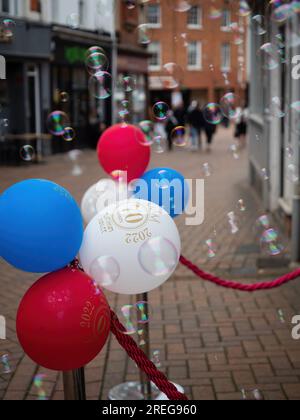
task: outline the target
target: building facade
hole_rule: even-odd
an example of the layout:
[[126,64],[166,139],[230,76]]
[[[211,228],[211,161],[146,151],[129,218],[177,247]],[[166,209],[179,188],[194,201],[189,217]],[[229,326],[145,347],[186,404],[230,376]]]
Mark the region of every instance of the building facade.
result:
[[[87,48],[96,45],[102,47],[105,51],[111,67],[112,63],[112,44],[115,28],[113,1],[104,0],[68,0],[64,1],[48,0],[0,0],[0,53],[6,60],[7,80],[0,81],[0,89],[1,119],[9,122],[1,130],[2,135],[16,140],[9,143],[10,154],[17,155],[23,138],[33,138],[38,133],[47,133],[47,117],[53,110],[62,110],[68,114],[70,122],[76,133],[76,142],[51,141],[43,140],[43,151],[47,153],[66,151],[73,147],[95,146],[100,133],[100,128],[111,123],[111,113],[112,102],[110,98],[98,102],[89,91],[88,84],[89,75],[85,64]],[[60,101],[59,92],[66,92],[68,101]]]
[[0,14],[9,16],[38,21],[45,23],[52,23],[70,26],[91,31],[97,31],[100,29],[105,32],[113,33],[114,29],[114,21],[113,17],[114,5],[114,1],[100,0],[68,0],[64,1],[58,0],[0,0]]
[[257,32],[257,25],[251,24],[251,67],[249,132],[250,146],[250,175],[251,183],[262,198],[265,209],[274,213],[285,230],[292,238],[292,249],[294,261],[300,261],[300,152],[299,148],[300,142],[300,86],[299,81],[300,77],[299,66],[297,71],[297,65],[300,61],[300,39],[299,35],[300,15],[292,10],[281,20],[271,18],[272,13],[276,13],[276,3],[271,9],[267,2],[253,2],[254,15],[261,16],[263,30]]
[[149,66],[150,76],[150,87],[153,98],[157,97],[170,99],[170,93],[168,87],[170,77],[170,69],[180,81],[180,89],[186,103],[196,99],[203,105],[208,102],[216,102],[223,96],[224,92],[230,90],[243,95],[246,88],[247,75],[246,68],[247,32],[247,19],[239,15],[239,1],[219,0],[208,2],[193,0],[189,3],[193,7],[187,7],[185,12],[181,7],[184,2],[164,0],[151,0],[144,5],[140,20],[148,25],[147,34],[149,38],[149,51],[152,55]]
[[[115,12],[116,24],[116,41],[117,45],[116,56],[116,76],[117,80],[115,96],[117,106],[114,111],[116,121],[118,118],[118,111],[123,100],[129,99],[130,105],[130,119],[132,123],[137,123],[145,119],[147,115],[148,93],[148,63],[149,55],[144,46],[139,43],[139,34],[138,30],[140,15],[140,5],[136,1],[136,7],[128,7],[128,2],[121,0],[117,0]],[[122,82],[128,77],[132,78],[134,89],[132,92],[124,92],[124,86]]]

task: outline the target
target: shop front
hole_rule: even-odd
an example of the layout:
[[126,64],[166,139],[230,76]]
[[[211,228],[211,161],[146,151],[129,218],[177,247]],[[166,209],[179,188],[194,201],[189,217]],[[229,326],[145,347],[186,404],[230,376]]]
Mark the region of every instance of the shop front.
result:
[[[134,48],[124,47],[121,44],[118,48],[118,76],[117,78],[118,82],[116,86],[115,97],[117,106],[115,108],[115,118],[118,119],[118,111],[123,100],[130,99],[130,106],[131,110],[130,115],[130,122],[136,124],[148,117],[148,106],[149,102],[148,85],[148,60],[149,56],[146,51],[138,47]],[[134,88],[132,91],[130,96],[126,95],[126,91],[122,82],[127,77],[134,79]]]
[[53,60],[51,68],[52,100],[52,110],[63,110],[69,117],[71,126],[75,131],[75,141],[71,143],[62,142],[58,142],[54,146],[54,152],[63,152],[68,150],[73,147],[80,148],[88,147],[95,148],[99,137],[102,131],[111,124],[111,99],[97,100],[89,90],[89,80],[90,76],[86,67],[87,50],[92,46],[101,46],[104,50],[111,64],[111,43],[109,37],[99,36],[94,33],[83,32],[77,30],[76,32],[66,28],[59,28],[57,27],[53,29]]
[[50,149],[46,138],[42,140],[38,138],[39,134],[46,132],[45,122],[50,103],[49,97],[50,81],[51,31],[49,26],[18,20],[9,36],[2,32],[0,38],[0,55],[5,58],[6,66],[6,80],[0,80],[0,132],[1,136],[0,159],[1,163],[14,163],[19,161],[19,151],[28,138],[41,153],[43,149]]

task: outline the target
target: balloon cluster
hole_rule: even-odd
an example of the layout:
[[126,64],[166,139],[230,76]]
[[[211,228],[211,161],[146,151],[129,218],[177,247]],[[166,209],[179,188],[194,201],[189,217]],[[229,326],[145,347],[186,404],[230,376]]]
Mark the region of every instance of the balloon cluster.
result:
[[[52,370],[68,371],[82,367],[94,359],[106,343],[110,329],[110,309],[101,287],[116,293],[131,295],[148,292],[160,286],[170,277],[178,265],[181,245],[178,230],[172,218],[183,212],[188,200],[188,188],[182,174],[167,168],[159,168],[144,174],[150,160],[150,148],[146,146],[144,135],[140,129],[127,124],[119,124],[108,129],[100,138],[97,151],[100,163],[111,179],[103,180],[89,188],[82,201],[82,214],[74,199],[66,189],[50,181],[37,179],[27,180],[13,186],[0,195],[0,253],[3,259],[16,268],[26,272],[46,274],[27,291],[19,307],[17,318],[17,332],[19,340],[26,353],[38,364]],[[170,193],[168,210],[162,200],[161,192],[167,189]],[[79,254],[84,273],[74,264],[74,260]],[[118,195],[111,194],[115,186],[118,191]],[[84,232],[82,215],[87,225]],[[173,181],[178,181],[178,190],[174,186]],[[150,187],[142,189],[141,185]]]
[[2,221],[0,229],[0,253],[3,259],[18,269],[33,273],[51,273],[41,279],[28,290],[20,305],[17,317],[17,332],[19,340],[27,355],[40,365],[48,369],[66,371],[78,368],[93,360],[103,347],[108,337],[110,329],[110,311],[104,295],[100,289],[96,290],[92,279],[78,270],[68,266],[77,255],[81,246],[83,237],[83,223],[80,211],[74,199],[67,190],[52,182],[45,180],[33,179],[16,184],[4,192],[0,197],[0,216]]

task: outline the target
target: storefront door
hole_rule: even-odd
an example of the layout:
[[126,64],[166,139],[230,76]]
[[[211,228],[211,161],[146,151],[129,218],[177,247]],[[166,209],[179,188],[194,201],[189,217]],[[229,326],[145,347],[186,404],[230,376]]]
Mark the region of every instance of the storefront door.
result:
[[40,74],[38,65],[34,64],[27,66],[27,101],[28,106],[27,109],[27,115],[28,133],[41,133],[41,110],[40,87]]

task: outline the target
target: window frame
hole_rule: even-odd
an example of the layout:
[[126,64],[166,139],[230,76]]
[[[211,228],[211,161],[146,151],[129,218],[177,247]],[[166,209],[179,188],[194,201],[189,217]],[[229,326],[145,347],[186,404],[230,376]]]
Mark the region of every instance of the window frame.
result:
[[31,8],[31,0],[27,0],[26,4],[27,12],[27,16],[32,19],[36,20],[40,20],[41,16],[42,16],[43,6],[42,1],[41,4],[41,10],[40,12],[36,11],[32,11]]
[[[188,11],[187,12],[187,27],[190,29],[202,29],[203,27],[203,8],[199,5],[195,5]],[[189,23],[189,13],[193,8],[197,8],[198,12],[198,17],[197,15],[198,21],[198,23],[197,24],[191,23]]]
[[16,8],[16,4],[15,0],[8,0],[9,7],[9,11],[8,12],[4,12],[2,9],[3,5],[3,0],[0,0],[0,13],[6,16],[7,15],[9,15],[13,16],[17,14],[16,12],[17,12]]
[[[146,21],[147,25],[151,28],[161,28],[162,24],[162,9],[160,4],[150,4],[146,6]],[[148,14],[149,7],[156,7],[158,11],[158,22],[156,23],[150,23],[148,20],[149,15]]]
[[[221,48],[221,71],[225,73],[229,73],[231,71],[232,67],[232,59],[231,55],[232,51],[231,45],[228,41],[228,43],[222,43]],[[225,55],[223,56],[223,52],[225,47],[228,47],[229,53],[229,67],[223,66],[223,59],[225,56]]]
[[[187,69],[190,71],[198,71],[203,69],[203,56],[202,58],[203,53],[203,49],[202,42],[200,41],[190,41],[189,43],[188,41],[187,52]],[[197,58],[197,63],[195,64],[189,64],[189,56],[190,52],[189,48],[191,44],[196,44]]]
[[[224,9],[223,11],[221,25],[221,30],[225,32],[229,32],[230,30],[230,26],[232,22],[232,14],[230,9]],[[222,24],[224,23],[223,18],[224,20],[225,13],[228,13],[228,24],[226,25]]]
[[[160,71],[162,67],[162,45],[160,41],[154,41],[149,45],[153,45],[152,46],[156,44],[158,47],[157,52],[158,60],[158,64],[156,65],[152,65],[150,62],[151,59],[149,59],[149,63],[148,67],[149,71],[153,72],[156,71]],[[152,53],[150,49],[148,47],[148,51],[150,54]]]

